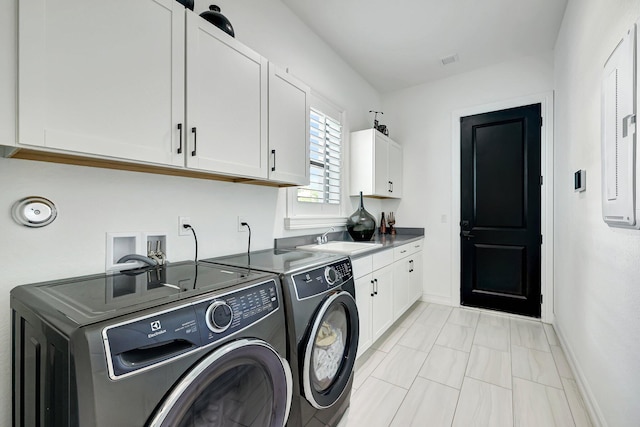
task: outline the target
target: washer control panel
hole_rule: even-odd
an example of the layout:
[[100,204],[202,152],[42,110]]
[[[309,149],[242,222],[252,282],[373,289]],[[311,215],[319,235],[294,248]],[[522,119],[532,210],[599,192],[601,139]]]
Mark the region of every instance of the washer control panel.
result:
[[302,300],[325,292],[339,286],[353,278],[352,267],[349,257],[330,264],[320,266],[310,270],[292,275],[292,280],[295,288],[297,299]]
[[280,308],[280,295],[276,281],[273,279],[238,290],[203,298],[191,303],[106,327],[102,331],[104,345],[107,356],[108,369],[110,378],[115,380],[164,363],[174,358],[214,343],[242,330],[266,317]]
[[212,331],[217,333],[221,333],[227,330],[231,325],[233,318],[233,313],[231,308],[225,301],[214,301],[208,308],[206,314],[206,320],[208,328]]
[[194,306],[197,318],[205,320],[205,327],[201,328],[200,332],[203,344],[211,342],[238,331],[265,317],[272,312],[278,309],[279,305],[278,293],[276,289],[276,281],[271,281],[200,303]]

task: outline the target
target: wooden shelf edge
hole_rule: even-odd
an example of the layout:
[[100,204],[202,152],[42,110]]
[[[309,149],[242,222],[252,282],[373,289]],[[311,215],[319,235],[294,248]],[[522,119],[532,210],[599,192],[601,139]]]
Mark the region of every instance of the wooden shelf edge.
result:
[[294,186],[275,182],[263,181],[251,178],[236,177],[193,170],[152,165],[148,165],[108,159],[103,159],[35,150],[19,148],[7,156],[8,158],[56,163],[80,166],[148,173],[219,181],[275,187],[287,187]]

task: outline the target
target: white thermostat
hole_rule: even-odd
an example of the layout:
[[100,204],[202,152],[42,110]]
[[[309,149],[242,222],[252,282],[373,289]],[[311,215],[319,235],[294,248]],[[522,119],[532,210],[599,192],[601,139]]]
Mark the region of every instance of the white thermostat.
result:
[[45,198],[36,196],[31,196],[19,200],[13,205],[12,214],[15,221],[20,224],[29,227],[42,227],[47,225],[54,221],[57,216],[57,210],[53,202]]

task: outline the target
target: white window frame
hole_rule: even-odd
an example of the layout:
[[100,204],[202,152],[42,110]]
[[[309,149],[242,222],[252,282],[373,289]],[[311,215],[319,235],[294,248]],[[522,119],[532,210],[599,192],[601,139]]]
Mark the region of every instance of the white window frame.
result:
[[312,91],[311,98],[311,107],[340,122],[342,129],[341,175],[340,204],[298,202],[297,197],[298,187],[287,188],[287,215],[285,219],[285,229],[292,230],[346,225],[345,207],[347,203],[346,196],[346,188],[348,184],[347,171],[348,157],[347,153],[348,141],[348,133],[346,123],[346,114],[343,108],[338,106]]

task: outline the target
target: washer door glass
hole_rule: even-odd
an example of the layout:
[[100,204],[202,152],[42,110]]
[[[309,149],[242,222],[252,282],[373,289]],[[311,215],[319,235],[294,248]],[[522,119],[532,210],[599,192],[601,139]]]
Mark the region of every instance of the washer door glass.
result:
[[330,296],[322,303],[313,320],[312,327],[304,354],[303,385],[306,399],[317,409],[327,408],[338,400],[349,384],[355,361],[359,332],[357,307],[354,299],[347,291],[341,291]]
[[256,340],[241,340],[232,343],[218,350],[206,357],[188,373],[174,388],[149,425],[154,426],[188,427],[203,426],[251,426],[280,427],[286,422],[291,399],[291,374],[287,363],[266,343]]

